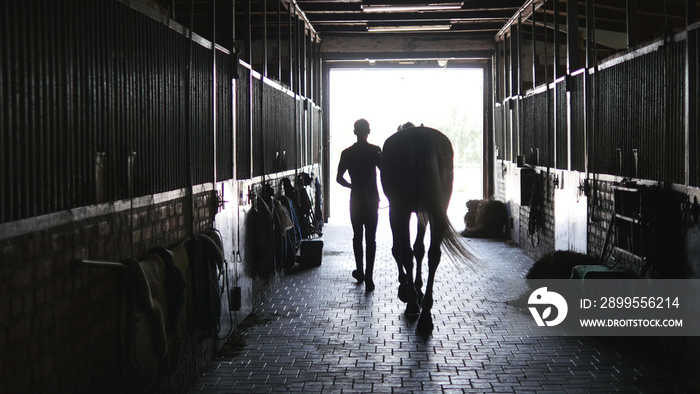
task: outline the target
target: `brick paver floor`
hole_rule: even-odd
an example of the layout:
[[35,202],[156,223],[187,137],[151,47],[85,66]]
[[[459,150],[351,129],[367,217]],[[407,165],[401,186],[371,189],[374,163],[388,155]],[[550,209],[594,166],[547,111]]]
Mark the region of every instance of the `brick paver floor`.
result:
[[403,316],[404,304],[397,299],[396,266],[391,254],[391,237],[386,218],[380,215],[374,292],[365,295],[364,285],[357,285],[350,274],[354,267],[349,224],[332,222],[324,228],[324,258],[320,267],[282,277],[271,293],[270,298],[254,311],[259,323],[244,329],[244,349],[229,357],[215,361],[191,389],[190,393],[289,392],[407,393],[412,392],[522,393],[537,392],[567,393],[610,392],[694,392],[692,382],[674,378],[672,373],[644,358],[634,357],[595,338],[539,336],[532,332],[532,318],[506,302],[523,295],[524,289],[518,286],[533,261],[518,248],[507,242],[488,240],[465,240],[486,264],[477,274],[455,263],[444,262],[437,271],[434,313],[435,330],[427,340],[415,334],[416,322]]

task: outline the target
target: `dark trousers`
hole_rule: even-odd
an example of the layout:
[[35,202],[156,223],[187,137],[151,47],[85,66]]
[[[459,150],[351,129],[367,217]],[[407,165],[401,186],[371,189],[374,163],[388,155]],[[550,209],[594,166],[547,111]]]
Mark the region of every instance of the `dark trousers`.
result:
[[[357,269],[361,274],[364,270],[365,278],[372,279],[373,270],[376,250],[376,234],[378,219],[378,203],[355,203],[351,202],[350,209],[350,215],[353,231],[353,248]],[[366,269],[363,270],[363,232],[366,246]]]

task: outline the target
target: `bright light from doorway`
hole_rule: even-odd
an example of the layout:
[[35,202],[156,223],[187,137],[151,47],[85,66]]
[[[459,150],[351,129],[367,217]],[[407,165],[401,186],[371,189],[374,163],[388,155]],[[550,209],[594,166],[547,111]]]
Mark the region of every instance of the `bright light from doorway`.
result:
[[[468,199],[482,199],[483,74],[480,68],[469,69],[447,68],[423,69],[410,68],[400,69],[343,69],[337,68],[330,71],[331,201],[331,219],[346,219],[348,215],[349,190],[337,185],[335,178],[340,152],[357,141],[353,133],[353,124],[359,117],[369,120],[371,131],[368,141],[381,147],[385,139],[394,133],[399,125],[409,122],[438,129],[449,136],[455,149],[455,184],[449,212],[454,225],[459,228],[466,210],[465,204]],[[384,196],[379,207],[388,205]]]

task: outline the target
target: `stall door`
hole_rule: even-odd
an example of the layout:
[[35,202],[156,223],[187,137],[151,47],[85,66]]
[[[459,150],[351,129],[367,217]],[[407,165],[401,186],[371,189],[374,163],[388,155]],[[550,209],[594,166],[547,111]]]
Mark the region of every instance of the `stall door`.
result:
[[576,172],[569,172],[566,171],[557,173],[559,184],[556,188],[554,193],[555,223],[555,250],[568,250],[586,254],[587,252],[587,197],[580,192],[579,186],[583,180],[584,175]]

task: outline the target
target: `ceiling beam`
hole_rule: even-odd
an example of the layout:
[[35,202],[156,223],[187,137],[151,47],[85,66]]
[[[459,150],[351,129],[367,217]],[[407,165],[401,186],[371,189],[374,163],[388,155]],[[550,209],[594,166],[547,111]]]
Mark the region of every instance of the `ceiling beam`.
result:
[[460,11],[440,12],[416,12],[394,13],[389,12],[379,13],[345,13],[325,14],[327,13],[309,15],[310,20],[314,23],[333,23],[354,22],[361,21],[365,22],[378,21],[385,21],[389,20],[396,21],[404,20],[409,21],[434,20],[501,20],[506,21],[511,15],[509,11],[474,11],[458,10]]

